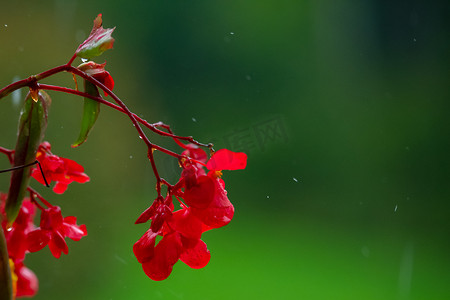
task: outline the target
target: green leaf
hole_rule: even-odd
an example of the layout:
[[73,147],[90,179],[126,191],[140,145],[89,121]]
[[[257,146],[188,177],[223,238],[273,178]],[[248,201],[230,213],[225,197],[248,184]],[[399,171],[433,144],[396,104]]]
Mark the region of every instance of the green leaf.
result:
[[[86,140],[98,117],[100,110],[100,103],[94,100],[88,98],[84,98],[84,105],[81,126],[80,134],[76,142],[72,144],[72,147],[77,147],[84,143]],[[95,97],[99,97],[100,95],[98,89],[95,85],[88,81],[84,79],[84,84],[85,92]]]
[[[30,92],[27,96],[23,107],[21,113],[19,121],[18,136],[15,148],[14,159],[14,163],[13,167],[21,166],[32,163],[36,160],[36,155],[38,148],[44,137],[47,126],[48,113],[48,109],[51,103],[51,99],[47,93],[43,91],[39,91],[36,98],[36,92]],[[17,216],[27,189],[30,180],[31,172],[31,166],[12,171],[11,180],[7,199],[5,209],[9,223],[11,224]],[[37,101],[33,100],[34,96]]]

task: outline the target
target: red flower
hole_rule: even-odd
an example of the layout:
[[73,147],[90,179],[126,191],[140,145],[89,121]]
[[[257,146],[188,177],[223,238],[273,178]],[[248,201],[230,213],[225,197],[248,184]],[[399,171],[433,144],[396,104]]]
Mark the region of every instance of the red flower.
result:
[[28,251],[33,252],[39,251],[48,244],[51,252],[55,258],[59,258],[61,256],[61,252],[68,255],[68,248],[64,238],[67,237],[75,241],[77,241],[87,234],[86,225],[76,225],[76,217],[71,216],[63,218],[61,213],[61,209],[57,206],[54,206],[42,211],[41,216],[40,228],[30,232],[27,236],[27,247]]
[[[51,146],[48,142],[44,142],[39,147],[36,157],[41,165],[46,178],[48,182],[55,181],[56,185],[54,186],[53,191],[58,194],[61,194],[65,192],[69,184],[74,181],[80,183],[84,183],[89,181],[89,177],[84,173],[84,168],[74,161],[66,158],[62,158],[52,154],[50,151]],[[39,169],[37,167],[32,170],[32,175],[39,183],[46,184]]]
[[[157,198],[153,204],[141,214],[136,223],[142,223],[152,219],[151,228],[134,244],[133,251],[137,259],[142,265],[144,271],[152,280],[164,280],[169,276],[175,263],[180,260],[193,268],[204,268],[210,260],[210,253],[206,245],[201,239],[202,233],[208,230],[226,225],[231,221],[234,213],[234,207],[228,199],[224,181],[219,177],[222,175],[221,170],[234,170],[246,168],[247,156],[243,153],[237,153],[224,149],[217,151],[205,165],[210,170],[207,175],[204,168],[207,156],[204,151],[191,145],[185,145],[186,150],[181,154],[185,157],[181,159],[183,169],[180,181],[170,189],[166,199]],[[183,208],[170,214],[173,209],[171,202],[172,195],[183,198],[186,205],[182,204]],[[156,245],[157,236],[162,236],[161,241]]]
[[[109,72],[105,70],[105,67],[106,63],[100,64],[94,63],[96,62],[89,61],[78,66],[78,69],[93,77],[103,84],[109,89],[112,91],[114,86],[114,81],[112,77]],[[105,91],[105,97],[109,95]]]
[[[174,265],[179,259],[188,265],[193,268],[202,268],[207,265],[210,259],[210,253],[205,244],[200,238],[202,233],[210,228],[205,226],[200,220],[191,214],[188,208],[184,208],[175,212],[167,219],[164,227],[160,233],[154,232],[150,229],[134,244],[133,250],[136,257],[141,264],[146,275],[152,279],[157,281],[166,279],[170,274]],[[156,239],[157,235],[163,235],[162,239],[155,247]]]
[[20,209],[18,216],[10,227],[7,228],[7,221],[5,218],[2,222],[2,226],[5,234],[5,239],[6,239],[9,257],[15,261],[22,261],[27,253],[27,247],[25,241],[28,233],[36,228],[33,222],[35,213],[35,209],[34,205],[30,202],[29,198],[25,198]]
[[213,228],[221,227],[229,223],[233,217],[234,213],[234,208],[227,196],[227,192],[225,189],[225,182],[219,177],[222,175],[221,170],[234,170],[246,168],[247,157],[245,153],[238,153],[230,151],[226,149],[221,149],[216,152],[207,163],[206,165],[210,172],[206,175],[202,175],[198,176],[199,172],[192,171],[192,166],[187,167],[183,172],[185,183],[184,200],[191,208],[193,214],[197,217],[205,224]]
[[17,277],[16,285],[16,297],[32,297],[37,293],[38,289],[38,280],[36,276],[33,271],[24,266],[23,262],[14,264],[14,273]]

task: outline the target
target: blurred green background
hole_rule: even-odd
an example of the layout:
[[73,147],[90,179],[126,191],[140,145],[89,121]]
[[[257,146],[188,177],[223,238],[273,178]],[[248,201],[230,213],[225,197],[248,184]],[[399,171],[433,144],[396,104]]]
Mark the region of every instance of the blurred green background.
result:
[[[27,256],[26,263],[40,279],[39,299],[414,299],[450,299],[450,203],[449,75],[450,69],[450,2],[446,1],[224,1],[104,1],[73,0],[31,1],[3,1],[0,13],[0,86],[67,62],[78,45],[88,35],[96,14],[103,13],[104,27],[116,27],[114,49],[94,61],[105,62],[116,83],[115,92],[135,112],[152,122],[161,121],[172,125],[175,132],[236,151],[246,151],[249,157],[247,170],[224,173],[228,194],[236,209],[234,220],[226,227],[203,234],[213,257],[206,268],[194,271],[179,261],[169,279],[157,283],[147,278],[132,253],[132,245],[149,227],[132,223],[155,197],[154,180],[143,144],[127,118],[105,106],[87,143],[75,150],[69,147],[77,137],[83,102],[76,97],[50,92],[53,102],[46,139],[52,143],[54,153],[81,162],[92,181],[87,184],[71,184],[64,196],[56,195],[34,182],[33,186],[50,201],[61,206],[65,215],[76,215],[88,228],[89,235],[79,242],[69,242],[70,253],[56,261],[47,249]],[[0,100],[0,146],[14,148],[21,93]],[[158,165],[164,177],[174,181],[180,173],[175,160],[158,154]],[[73,87],[70,74],[63,74],[45,82]],[[173,143],[149,133],[152,140],[171,149],[177,149]],[[1,174],[0,190],[6,191],[10,175]],[[0,169],[9,167],[6,158],[0,158]]]

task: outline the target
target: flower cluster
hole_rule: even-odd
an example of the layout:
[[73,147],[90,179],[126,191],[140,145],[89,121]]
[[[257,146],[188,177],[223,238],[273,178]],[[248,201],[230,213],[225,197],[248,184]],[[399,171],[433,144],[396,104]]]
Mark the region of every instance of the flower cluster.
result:
[[[101,13],[95,19],[90,35],[78,48],[67,63],[10,84],[0,90],[0,99],[20,88],[26,87],[30,89],[20,113],[17,140],[14,150],[0,147],[0,153],[6,154],[12,168],[0,172],[12,171],[8,194],[0,194],[0,205],[1,223],[6,244],[0,242],[0,253],[2,257],[9,257],[11,276],[6,264],[0,271],[0,278],[12,279],[13,289],[0,290],[0,299],[34,295],[39,287],[36,275],[24,265],[26,254],[48,247],[55,258],[69,253],[66,238],[76,241],[87,235],[86,225],[78,225],[75,216],[63,217],[60,207],[52,205],[30,186],[31,177],[43,184],[54,183],[53,190],[56,194],[63,194],[72,182],[84,183],[90,180],[83,167],[74,161],[52,154],[50,143],[44,141],[48,120],[48,113],[52,100],[45,90],[71,94],[84,98],[84,103],[79,136],[72,146],[77,147],[85,143],[98,118],[102,104],[126,115],[147,147],[147,155],[156,179],[156,199],[139,217],[135,223],[151,222],[149,230],[133,245],[133,251],[147,276],[154,280],[163,280],[169,276],[175,263],[180,260],[193,268],[204,268],[210,260],[210,253],[202,237],[203,232],[227,225],[233,219],[234,207],[228,198],[221,171],[244,169],[248,160],[246,154],[222,149],[214,152],[213,145],[198,142],[192,136],[176,136],[168,125],[161,122],[150,123],[131,111],[113,91],[115,81],[103,65],[88,60],[113,47],[114,39],[112,35],[114,28],[103,28]],[[155,150],[177,159],[181,167],[181,176],[175,184],[171,184],[159,175],[154,155]],[[172,139],[183,149],[181,154],[155,144],[147,137],[143,127],[158,135]],[[43,84],[42,80],[63,72],[72,73],[75,85],[74,89],[55,85]],[[40,210],[40,223],[34,224],[36,210]],[[83,62],[76,68],[72,64],[78,56]],[[77,77],[83,81],[83,92],[78,89]],[[209,148],[211,155],[209,159],[207,153],[199,147]],[[174,200],[179,202],[180,208],[175,209]],[[166,194],[161,193],[163,188],[167,188]]]
[[[227,225],[232,220],[234,213],[234,208],[227,195],[224,182],[221,178],[223,170],[237,170],[246,168],[247,156],[243,153],[237,153],[224,149],[219,150],[212,155],[208,162],[206,152],[190,143],[182,154],[181,164],[182,168],[180,180],[174,185],[169,187],[165,198],[157,198],[150,207],[141,214],[135,223],[143,223],[151,220],[150,228],[134,245],[133,250],[137,259],[142,265],[144,271],[152,280],[164,280],[169,276],[175,263],[180,260],[192,268],[204,268],[210,260],[210,253],[206,245],[201,239],[202,232]],[[172,196],[179,200],[182,208],[176,211],[172,202]],[[157,236],[163,237],[156,245]],[[208,171],[204,170],[205,165]]]
[[[31,296],[35,295],[38,289],[38,280],[34,272],[27,268],[24,263],[25,257],[27,253],[39,251],[48,245],[53,256],[58,259],[62,253],[68,254],[68,247],[65,240],[66,237],[76,241],[87,235],[86,225],[78,225],[74,216],[63,217],[60,207],[52,205],[33,189],[28,188],[30,196],[24,199],[16,219],[10,225],[4,209],[8,194],[0,193],[2,222],[1,223],[5,236],[13,277],[13,287],[16,297]],[[56,181],[54,192],[60,194],[64,192],[70,182],[75,181],[83,183],[90,179],[83,171],[83,167],[71,160],[59,157],[50,152],[50,144],[46,141],[39,146],[37,157],[41,164],[45,178],[51,181]],[[45,180],[38,168],[34,168],[31,175],[40,183],[45,184]],[[37,208],[41,211],[39,226],[35,225],[34,220]],[[38,201],[43,202],[43,207]]]

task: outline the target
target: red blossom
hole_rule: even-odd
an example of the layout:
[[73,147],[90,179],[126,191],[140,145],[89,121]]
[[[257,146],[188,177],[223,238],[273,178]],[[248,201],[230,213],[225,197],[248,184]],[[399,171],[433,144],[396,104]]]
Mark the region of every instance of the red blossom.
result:
[[10,227],[8,227],[7,221],[5,218],[2,222],[2,226],[4,231],[5,237],[8,247],[8,253],[9,257],[15,261],[22,261],[27,253],[27,245],[23,242],[26,240],[27,234],[36,228],[33,222],[34,217],[35,213],[35,209],[34,205],[30,202],[29,198],[25,198],[23,202],[19,212],[18,216]]
[[16,297],[32,297],[37,293],[38,289],[38,280],[34,272],[24,266],[23,262],[15,263],[14,268],[14,273],[17,277],[16,286]]
[[[150,228],[134,245],[133,250],[136,257],[141,264],[146,275],[152,279],[157,281],[166,279],[170,274],[175,263],[179,260],[183,261],[192,268],[201,268],[207,265],[210,259],[210,253],[205,244],[200,238],[202,233],[210,228],[205,226],[200,220],[191,214],[188,208],[184,208],[175,212],[168,218],[161,232],[153,232]],[[158,235],[162,236],[161,241],[155,247],[156,239]]]
[[63,218],[62,216],[60,207],[56,206],[53,206],[42,211],[41,218],[40,227],[27,234],[27,247],[28,251],[33,252],[39,251],[47,245],[48,245],[51,252],[55,258],[60,258],[61,252],[68,255],[68,248],[64,238],[67,237],[75,241],[77,241],[87,234],[86,225],[76,225],[76,217],[71,216]]
[[222,149],[215,152],[205,166],[211,171],[206,175],[202,175],[198,176],[200,172],[186,171],[193,168],[189,166],[185,169],[183,174],[185,182],[184,200],[192,208],[192,213],[208,226],[215,228],[221,227],[229,223],[233,217],[234,213],[234,208],[232,204],[228,199],[224,181],[219,177],[222,175],[221,170],[236,170],[246,168],[247,157],[245,153],[237,153],[226,149]]
[[[224,149],[217,151],[206,164],[206,153],[198,147],[188,144],[182,154],[185,158],[181,160],[183,168],[180,181],[173,186],[165,200],[158,199],[146,210],[141,214],[136,223],[142,223],[152,219],[152,226],[134,245],[133,250],[137,259],[142,265],[144,271],[152,280],[164,280],[169,276],[175,263],[180,260],[193,268],[204,268],[210,260],[210,253],[206,245],[201,239],[203,232],[215,228],[222,227],[230,222],[234,214],[234,207],[228,199],[224,181],[219,177],[222,175],[221,170],[234,170],[246,168],[247,156],[243,153],[237,153]],[[184,199],[183,208],[172,213],[167,212],[168,208],[167,204],[171,198],[171,194]],[[156,243],[157,236],[162,236],[161,242]],[[205,164],[210,171],[206,174],[204,168]],[[169,208],[173,210],[173,206]]]
[[[54,155],[50,152],[50,145],[47,141],[40,145],[36,158],[40,162],[43,171],[48,182],[55,181],[56,183],[53,189],[54,193],[60,194],[64,193],[70,183],[74,181],[80,183],[84,183],[89,181],[89,177],[84,173],[84,168],[76,162],[72,160]],[[36,180],[42,184],[46,184],[39,169],[37,167],[32,170],[32,175]]]

